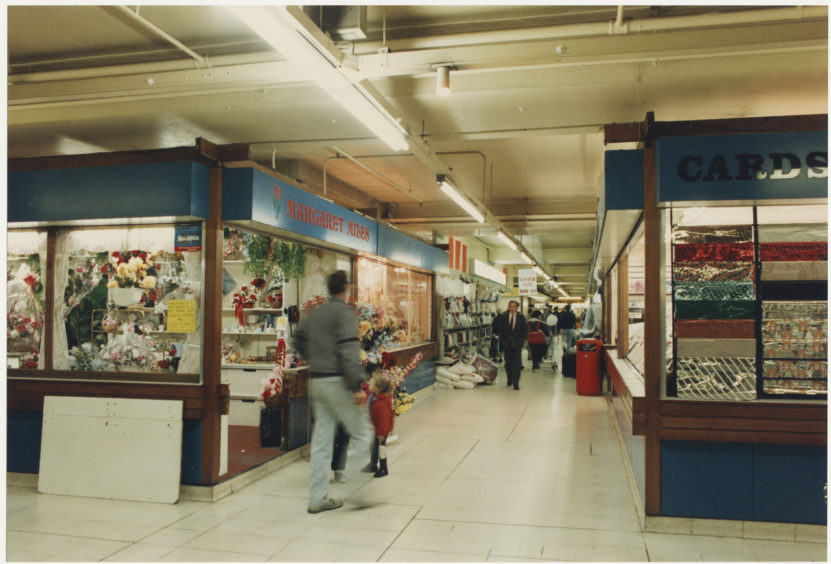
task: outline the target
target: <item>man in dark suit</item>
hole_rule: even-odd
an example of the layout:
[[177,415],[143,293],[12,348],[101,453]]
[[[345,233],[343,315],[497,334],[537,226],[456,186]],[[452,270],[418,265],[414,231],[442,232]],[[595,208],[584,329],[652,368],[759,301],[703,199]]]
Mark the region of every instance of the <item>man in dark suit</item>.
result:
[[499,331],[500,340],[503,347],[508,386],[513,385],[515,390],[519,390],[519,383],[522,367],[522,349],[527,339],[527,325],[526,318],[517,310],[519,305],[517,301],[511,300],[506,311],[500,316]]

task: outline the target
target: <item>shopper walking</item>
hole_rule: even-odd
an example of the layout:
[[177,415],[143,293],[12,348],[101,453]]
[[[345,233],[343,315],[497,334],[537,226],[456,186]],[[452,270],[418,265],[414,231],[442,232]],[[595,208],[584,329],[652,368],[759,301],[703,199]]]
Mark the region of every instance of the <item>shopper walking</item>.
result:
[[535,310],[531,315],[531,319],[528,323],[527,339],[529,344],[529,352],[532,362],[532,371],[538,370],[547,350],[547,339],[550,333],[546,324],[542,322],[542,315],[539,310]]
[[348,444],[350,440],[350,436],[346,431],[342,424],[338,424],[337,427],[334,440],[333,455],[331,465],[335,482],[345,482],[344,470],[346,465]]
[[574,340],[576,324],[576,318],[574,314],[571,310],[570,304],[567,304],[560,317],[559,324],[562,341],[562,346],[564,354],[571,348],[575,346]]
[[548,346],[545,358],[547,360],[553,360],[553,349],[557,338],[558,326],[558,317],[555,310],[551,311],[545,320],[545,324],[548,326],[549,334],[547,341]]
[[[346,273],[340,269],[330,275],[327,282],[331,300],[311,311],[298,325],[295,340],[295,347],[309,365],[311,406],[314,419],[311,446],[311,468],[308,513],[316,513],[341,507],[344,501],[329,497],[328,471],[332,461],[334,440],[337,424],[342,424],[355,443],[354,461],[367,460],[373,432],[363,405],[367,397],[361,388],[364,372],[359,360],[359,341],[357,335],[357,318],[354,310],[345,301],[347,288]],[[349,470],[355,463],[351,462],[346,465]]]
[[527,335],[527,325],[525,317],[517,311],[519,304],[516,300],[511,300],[506,311],[500,316],[499,333],[504,355],[508,386],[513,385],[515,390],[519,390],[519,384],[522,368],[522,351]]

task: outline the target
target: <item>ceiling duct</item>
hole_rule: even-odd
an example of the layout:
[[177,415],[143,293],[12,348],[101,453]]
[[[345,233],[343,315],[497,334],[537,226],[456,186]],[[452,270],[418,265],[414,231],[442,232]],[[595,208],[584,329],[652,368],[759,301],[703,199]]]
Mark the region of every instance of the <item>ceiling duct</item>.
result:
[[351,5],[327,5],[323,6],[303,6],[303,11],[322,31],[326,33],[334,40],[343,40],[348,41],[366,39],[367,21],[367,7]]

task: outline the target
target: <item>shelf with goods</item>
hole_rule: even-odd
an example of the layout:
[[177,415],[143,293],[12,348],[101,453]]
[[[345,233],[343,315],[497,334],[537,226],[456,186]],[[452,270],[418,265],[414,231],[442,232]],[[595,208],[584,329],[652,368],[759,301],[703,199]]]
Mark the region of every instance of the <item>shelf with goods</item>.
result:
[[673,212],[673,297],[675,345],[678,359],[674,377],[678,398],[744,399],[781,398],[827,398],[827,225],[821,212],[811,213],[812,206],[766,207],[733,209],[721,222],[711,215],[708,221],[688,226],[682,213]]
[[441,336],[439,340],[441,347],[440,356],[460,356],[474,352],[487,356],[491,337],[491,327],[493,316],[496,312],[496,300],[470,299],[463,295],[445,296],[442,303],[443,311],[441,318]]

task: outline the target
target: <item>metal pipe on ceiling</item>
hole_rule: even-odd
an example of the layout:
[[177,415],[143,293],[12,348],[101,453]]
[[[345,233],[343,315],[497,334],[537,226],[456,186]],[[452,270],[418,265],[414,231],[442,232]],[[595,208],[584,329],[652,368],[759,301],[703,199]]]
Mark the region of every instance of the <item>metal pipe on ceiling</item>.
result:
[[196,60],[199,66],[210,66],[208,62],[207,58],[201,56],[189,48],[183,43],[154,24],[126,6],[116,6],[121,12],[127,15],[143,26],[166,40]]
[[[339,155],[342,155],[359,166],[397,189],[422,204],[424,200],[420,198],[391,180],[376,171],[364,163],[337,147],[333,147]],[[326,158],[323,171],[323,193],[326,194],[327,166],[330,160],[339,158],[339,156]]]
[[[602,36],[609,36],[609,22],[598,22],[490,31],[416,37],[396,40],[387,40],[387,44],[393,53],[424,49],[445,48],[457,46],[503,43],[534,40]],[[791,20],[818,19],[827,18],[828,12],[826,6],[816,5],[748,10],[655,18],[635,18],[626,22],[630,33],[659,32],[686,29],[695,29],[771,23],[780,23]],[[371,42],[367,41],[360,44],[361,48],[366,50],[362,58],[374,53],[378,45],[377,41]]]

